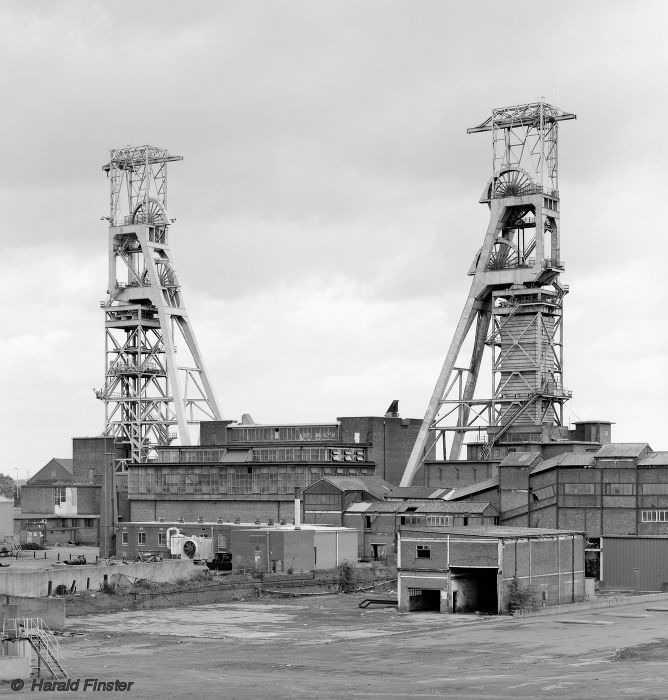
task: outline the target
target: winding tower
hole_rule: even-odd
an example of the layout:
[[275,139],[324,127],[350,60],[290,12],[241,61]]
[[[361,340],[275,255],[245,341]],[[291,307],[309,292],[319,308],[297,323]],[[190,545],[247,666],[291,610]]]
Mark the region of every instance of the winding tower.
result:
[[[477,251],[468,274],[473,277],[471,287],[400,485],[409,485],[426,457],[441,440],[444,459],[458,460],[466,436],[475,430],[482,442],[481,459],[490,458],[495,445],[502,441],[545,442],[568,435],[563,423],[563,404],[572,395],[563,387],[563,299],[568,290],[558,279],[564,268],[560,247],[558,172],[558,123],[576,117],[543,101],[493,110],[492,116],[466,133],[492,132],[492,172],[479,201],[490,208],[490,220],[481,248]],[[492,398],[474,398],[484,354],[488,356],[492,375]]]
[[108,251],[109,270],[108,297],[101,304],[105,314],[105,385],[95,394],[105,403],[105,434],[116,438],[121,445],[125,445],[132,463],[142,463],[151,459],[157,446],[167,445],[176,440],[185,445],[191,444],[189,425],[204,420],[221,420],[221,415],[186,310],[168,243],[171,222],[167,212],[167,164],[182,159],[160,148],[147,146],[112,149],[110,160],[103,168],[110,182],[109,244]]

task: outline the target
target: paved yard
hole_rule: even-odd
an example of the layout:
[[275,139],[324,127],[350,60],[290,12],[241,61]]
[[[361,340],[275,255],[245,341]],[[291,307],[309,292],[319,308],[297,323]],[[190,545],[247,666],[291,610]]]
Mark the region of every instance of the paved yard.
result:
[[[136,698],[422,698],[608,698],[612,697],[665,698],[668,693],[668,610],[647,611],[648,604],[524,619],[445,616],[434,613],[402,614],[391,608],[359,610],[354,596],[340,595],[306,599],[266,600],[111,614],[69,620],[69,629],[78,634],[61,642],[67,656],[66,665],[72,677],[135,681],[128,694]],[[57,693],[58,697],[82,697],[82,693]]]

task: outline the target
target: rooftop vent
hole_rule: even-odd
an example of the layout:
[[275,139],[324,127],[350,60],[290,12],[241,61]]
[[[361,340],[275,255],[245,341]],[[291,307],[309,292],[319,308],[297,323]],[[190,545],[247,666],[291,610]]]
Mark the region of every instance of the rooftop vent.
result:
[[217,518],[217,522],[218,524],[222,524],[224,522],[223,518]]

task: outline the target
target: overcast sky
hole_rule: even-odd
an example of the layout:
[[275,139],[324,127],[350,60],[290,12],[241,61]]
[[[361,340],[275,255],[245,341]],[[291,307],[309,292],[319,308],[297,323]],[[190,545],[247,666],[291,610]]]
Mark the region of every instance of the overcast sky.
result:
[[595,418],[615,421],[613,440],[647,442],[655,449],[667,449],[668,394],[665,195],[668,2],[400,2],[394,1],[130,2],[5,0],[0,6],[1,234],[0,280],[6,291],[0,340],[2,449],[0,472],[32,474],[53,456],[71,457],[71,436],[100,434],[104,408],[91,391],[104,385],[103,315],[98,302],[105,298],[108,184],[101,167],[113,146],[150,143],[185,157],[169,167],[169,216],[178,218],[169,237],[187,308],[226,419],[250,412],[257,422],[330,421],[345,415],[381,415],[395,398],[403,416],[422,418],[470,285],[466,272],[486,230],[488,211],[476,202],[492,168],[490,134],[465,135],[495,107],[532,101],[542,96],[579,116],[560,128],[561,241],[570,289],[565,308],[565,383],[575,394],[566,409],[569,420]]

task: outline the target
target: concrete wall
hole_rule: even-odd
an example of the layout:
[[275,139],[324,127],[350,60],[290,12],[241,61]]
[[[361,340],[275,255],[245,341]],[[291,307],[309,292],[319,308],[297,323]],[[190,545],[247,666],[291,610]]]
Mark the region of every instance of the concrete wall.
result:
[[509,584],[515,574],[521,586],[529,588],[534,592],[539,606],[546,606],[583,601],[585,593],[584,551],[584,540],[582,536],[563,535],[556,537],[504,540],[502,565],[503,579],[503,598],[507,593]]
[[61,598],[34,598],[22,596],[2,595],[0,599],[0,618],[37,617],[43,619],[51,630],[63,630],[65,625],[65,600]]
[[356,564],[358,557],[358,539],[356,531],[346,531],[337,530],[333,531],[314,531],[314,546],[317,550],[317,554],[315,566],[315,570],[329,569],[333,568],[345,562],[352,564]]
[[[480,568],[499,569],[501,577],[497,584],[499,609],[505,609],[507,588],[515,575],[521,585],[533,591],[539,606],[545,606],[582,601],[585,595],[584,537],[580,535],[557,535],[538,538],[478,538],[459,535],[441,535],[440,539],[414,534],[401,536],[400,546],[399,585],[404,593],[409,588],[434,588],[427,583],[430,577],[441,580],[449,586],[443,589],[442,598],[450,602],[453,589],[458,591],[458,608],[462,609],[467,600],[474,606],[480,602],[473,591],[474,586],[466,576]],[[417,557],[416,546],[430,546],[430,557]],[[405,599],[403,609],[408,609],[408,603]],[[454,586],[454,575],[460,578]],[[422,582],[416,584],[416,577]]]
[[7,641],[0,644],[0,681],[9,681],[15,679],[29,679],[31,670],[31,653],[26,641]]
[[14,507],[13,500],[9,499],[5,500],[0,495],[0,542],[5,538],[13,536],[14,532]]
[[197,521],[199,517],[206,521],[215,521],[220,518],[226,521],[233,521],[237,518],[243,522],[253,522],[257,519],[264,523],[271,519],[278,523],[282,519],[291,524],[294,519],[294,497],[289,495],[273,496],[268,499],[260,499],[256,496],[249,495],[245,501],[241,496],[234,500],[147,500],[130,499],[130,520],[134,522],[156,521],[163,517],[166,521],[182,518],[187,522]]
[[0,593],[12,596],[42,597],[53,593],[58,585],[64,585],[69,589],[75,581],[77,591],[98,590],[105,581],[111,583],[122,575],[132,578],[143,578],[158,582],[170,582],[192,576],[195,572],[192,560],[168,560],[157,563],[139,563],[110,566],[105,565],[63,566],[39,570],[0,570]]

